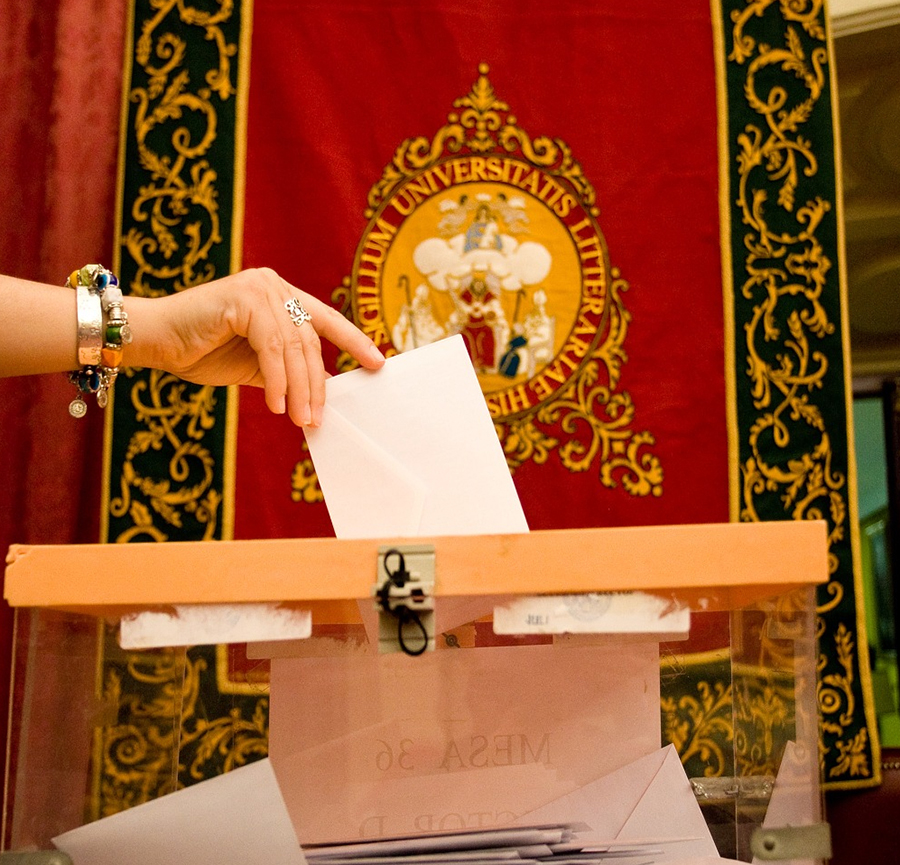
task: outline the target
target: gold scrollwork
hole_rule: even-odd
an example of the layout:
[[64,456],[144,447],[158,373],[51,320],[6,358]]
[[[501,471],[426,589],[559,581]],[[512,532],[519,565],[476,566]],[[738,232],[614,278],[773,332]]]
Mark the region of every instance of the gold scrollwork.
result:
[[821,15],[825,0],[748,0],[744,9],[733,11],[731,17],[734,22],[733,35],[733,55],[729,58],[741,63],[750,57],[756,45],[756,40],[750,35],[744,32],[744,28],[752,17],[762,17],[769,8],[776,4],[780,6],[780,15],[783,20],[797,22],[813,38],[824,42],[826,37]]
[[306,456],[297,462],[292,475],[291,484],[292,490],[291,495],[293,501],[311,504],[324,501],[324,497],[318,483],[311,457],[308,452],[308,446],[304,440],[302,449]]
[[[130,517],[131,526],[114,538],[115,542],[124,543],[138,540],[167,541],[168,533],[155,523],[154,513],[173,530],[183,529],[187,516],[201,527],[203,540],[216,538],[222,495],[215,487],[215,462],[210,449],[203,444],[203,438],[215,424],[216,389],[212,387],[192,388],[173,375],[154,370],[145,378],[137,379],[133,370],[127,370],[126,375],[133,380],[130,396],[136,423],[143,425],[132,434],[124,455],[118,480],[120,495],[110,500],[110,514],[115,518]],[[168,453],[165,473],[155,471],[153,456]],[[141,469],[142,459],[150,464],[147,471]]]
[[787,740],[791,738],[795,716],[793,687],[789,680],[778,681],[762,669],[757,676],[742,676],[741,687],[734,687],[734,724],[736,773],[740,775],[775,775]]
[[[140,178],[126,182],[122,229],[123,271],[130,295],[162,297],[219,276],[210,255],[221,242],[218,173],[211,165],[218,133],[220,104],[235,98],[236,40],[225,35],[236,13],[232,0],[195,5],[185,0],[151,0],[135,6],[138,18],[128,101],[132,104],[127,131],[130,163]],[[186,523],[192,522],[191,538],[213,539],[220,530],[222,497],[217,458],[203,439],[215,426],[216,389],[185,384],[172,376],[156,372],[130,374],[129,399],[135,414],[124,459],[113,482],[120,494],[110,501],[110,517],[131,524],[115,536],[114,541],[183,539]],[[124,396],[124,379],[117,390]]]
[[[744,425],[748,453],[741,465],[741,520],[762,520],[761,510],[780,506],[785,518],[828,521],[830,582],[820,597],[819,616],[834,611],[845,597],[837,548],[849,538],[846,472],[838,461],[826,419],[826,383],[841,373],[818,346],[837,331],[822,301],[828,280],[834,276],[834,265],[821,239],[823,220],[833,205],[819,194],[798,203],[802,178],[813,178],[821,171],[813,142],[802,131],[827,93],[828,55],[821,0],[754,0],[732,11],[731,51],[726,61],[745,68],[744,99],[758,122],[747,122],[735,137],[734,162],[738,179],[735,203],[744,227],[744,275],[739,294],[753,305],[744,322],[746,374],[751,383],[749,394],[757,418]],[[842,623],[834,636],[835,656],[821,654],[819,696],[824,729],[841,758],[830,774],[859,770],[862,744],[842,742],[844,736],[855,733],[855,662],[851,634]],[[784,40],[776,46],[748,33],[753,18],[762,18],[777,3]],[[815,44],[806,48],[801,31]],[[818,628],[824,636],[824,624],[820,617]]]
[[830,658],[825,652],[820,653],[817,667],[819,678],[819,703],[823,713],[822,724],[825,731],[840,736],[845,728],[852,723],[855,708],[854,685],[854,642],[851,632],[841,622],[832,637],[834,652],[841,672],[826,672],[831,665]]
[[[693,691],[680,694],[664,694],[661,699],[663,730],[663,740],[674,745],[686,770],[693,777],[719,777],[733,773],[730,752],[730,744],[733,738],[732,717],[732,696],[730,683],[713,676],[709,678],[686,677],[685,681],[694,683]],[[700,675],[709,675],[711,671],[705,670]]]
[[[215,268],[207,259],[212,246],[221,242],[219,209],[215,188],[217,173],[206,158],[217,136],[218,115],[213,94],[222,102],[235,95],[231,64],[238,47],[227,40],[221,26],[233,16],[233,0],[218,0],[215,12],[196,7],[182,0],[150,0],[157,13],[143,22],[134,55],[135,63],[147,78],[146,86],[133,87],[127,97],[137,106],[133,115],[133,135],[140,167],[150,175],[130,204],[130,218],[135,224],[125,232],[122,243],[138,267],[129,287],[132,295],[157,296],[208,281],[215,276]],[[201,27],[204,41],[215,46],[216,59],[197,87],[184,63],[189,57],[188,42],[174,30],[164,30],[166,19],[177,11],[179,27]],[[150,232],[137,227],[146,223]]]
[[526,131],[517,126],[516,116],[507,113],[510,106],[498,99],[488,77],[489,67],[483,62],[479,67],[479,76],[468,95],[454,101],[453,106],[463,110],[448,114],[448,121],[430,141],[423,136],[406,140],[398,147],[390,164],[384,169],[383,176],[370,190],[365,218],[372,218],[378,207],[400,183],[413,177],[424,169],[434,164],[446,153],[457,153],[464,145],[477,153],[487,153],[498,150],[512,153],[518,149],[529,162],[549,174],[566,179],[592,214],[597,215],[595,191],[565,142],[545,136],[532,139]]
[[669,676],[661,667],[661,701],[663,740],[674,745],[690,777],[755,776],[776,774],[786,744],[795,734],[795,695],[793,678],[765,664],[739,662],[733,654],[711,652],[680,655],[677,673]]
[[106,665],[103,698],[124,721],[99,728],[97,737],[98,763],[103,767],[96,795],[91,806],[93,819],[110,815],[169,793],[189,783],[216,775],[266,755],[268,738],[268,700],[263,696],[254,702],[249,719],[243,716],[242,709],[235,707],[226,715],[208,719],[201,710],[201,690],[208,664],[207,658],[175,650],[118,655],[110,649],[111,661]]
[[[590,360],[560,397],[539,409],[536,418],[551,428],[557,424],[570,436],[563,443],[547,436],[545,448],[559,447],[561,463],[572,472],[586,471],[599,458],[601,484],[612,489],[620,483],[633,496],[662,495],[663,470],[659,459],[648,450],[656,441],[647,431],[635,433],[631,429],[635,415],[635,406],[628,392],[615,393],[624,357],[624,344],[631,316],[623,305],[622,294],[629,286],[613,267],[605,340],[601,341]],[[503,428],[499,425],[509,464],[514,468],[524,462],[522,455],[509,446],[519,440],[520,436],[503,435]],[[579,429],[586,430],[587,435],[580,437],[576,435]],[[602,383],[601,367],[608,383]]]
[[[233,164],[234,154],[218,145],[220,120],[232,117],[221,105],[236,98],[236,58],[240,25],[233,0],[214,0],[193,6],[188,0],[142,0],[134,3],[136,23],[126,140],[127,163],[123,199],[121,272],[132,295],[161,297],[219,276],[215,262],[222,259],[220,212],[228,190],[212,163]],[[123,654],[107,633],[100,659],[104,700],[117,720],[97,730],[92,809],[95,818],[120,811],[267,753],[267,700],[233,697],[221,711],[207,682],[211,661],[184,651]],[[226,395],[221,389],[192,385],[162,371],[126,369],[117,381],[117,406],[108,540],[116,542],[214,539],[222,535],[222,446],[214,437]]]

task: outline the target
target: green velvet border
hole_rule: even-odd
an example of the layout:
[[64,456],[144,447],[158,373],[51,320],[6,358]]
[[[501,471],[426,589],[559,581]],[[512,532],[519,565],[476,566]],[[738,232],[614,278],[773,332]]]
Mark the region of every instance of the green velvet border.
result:
[[[249,2],[188,5],[137,0],[132,5],[124,87],[119,179],[117,272],[128,295],[155,296],[169,294],[230,273],[235,259],[235,226],[240,224],[242,166],[236,171],[243,81],[238,80],[250,46],[241,29],[251,25],[252,6]],[[108,428],[103,539],[109,542],[222,539],[231,535],[231,491],[226,489],[230,477],[229,402],[234,398],[228,389],[190,385],[170,376],[146,370],[127,370],[117,381],[111,421]]]
[[866,786],[878,780],[878,745],[873,718],[864,624],[858,610],[855,492],[849,454],[849,412],[846,340],[844,332],[841,245],[831,47],[827,33],[826,10],[821,2],[784,3],[760,0],[712,0],[721,23],[720,67],[724,64],[724,105],[720,105],[727,170],[724,246],[731,248],[725,262],[726,306],[733,309],[733,449],[734,516],[740,520],[823,519],[828,522],[831,565],[830,582],[819,590],[819,686],[823,782],[829,787]]

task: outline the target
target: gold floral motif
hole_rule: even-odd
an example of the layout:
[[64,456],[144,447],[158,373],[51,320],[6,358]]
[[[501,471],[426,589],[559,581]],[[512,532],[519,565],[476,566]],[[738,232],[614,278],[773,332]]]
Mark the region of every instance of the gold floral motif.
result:
[[[223,495],[216,489],[215,462],[211,451],[201,442],[215,424],[216,389],[212,387],[193,388],[174,376],[160,371],[150,371],[148,376],[139,379],[131,369],[125,373],[133,382],[130,392],[135,421],[140,427],[132,435],[124,455],[118,480],[120,495],[110,499],[110,514],[116,518],[130,518],[131,525],[114,538],[115,542],[125,543],[137,540],[166,541],[170,532],[184,529],[187,518],[199,526],[204,540],[214,539],[217,533]],[[155,470],[155,460],[163,453],[168,454],[165,474]],[[141,470],[142,459],[148,463],[148,470]]]
[[252,706],[251,717],[244,718],[240,707],[233,707],[229,714],[210,719],[201,710],[201,686],[207,673],[207,659],[176,650],[118,655],[111,648],[105,670],[103,698],[107,705],[114,707],[123,721],[99,728],[97,739],[97,763],[102,766],[98,791],[92,802],[92,818],[97,819],[149,801],[193,782],[225,772],[266,755],[268,738],[268,700],[260,697]]
[[[609,489],[620,484],[633,496],[662,495],[663,470],[659,459],[647,450],[656,440],[647,432],[634,433],[631,429],[636,409],[628,393],[615,393],[624,357],[623,346],[631,317],[623,305],[621,295],[629,286],[613,268],[606,339],[602,341],[580,373],[557,399],[539,408],[535,414],[496,424],[510,467],[514,469],[529,460],[542,465],[553,449],[558,449],[561,462],[570,472],[586,471],[599,457],[601,482]],[[557,425],[569,436],[563,441],[549,434]],[[578,430],[585,430],[588,435],[578,436]],[[602,382],[601,369],[605,374],[607,383]],[[539,428],[535,421],[545,425],[545,429]]]
[[[219,274],[209,255],[221,245],[218,175],[210,164],[218,133],[220,104],[234,99],[236,42],[226,37],[225,27],[232,24],[235,11],[233,0],[194,5],[186,0],[149,0],[136,6],[137,21],[129,101],[131,105],[128,130],[129,162],[141,176],[127,183],[122,229],[123,262],[121,270],[132,296],[162,296],[213,279]],[[120,494],[110,502],[111,517],[131,524],[124,531],[114,525],[115,541],[215,538],[221,531],[221,474],[213,448],[203,442],[215,425],[214,411],[220,399],[215,388],[186,385],[170,375],[130,371],[130,400],[135,412],[134,425],[143,426],[131,434],[125,456],[113,481]]]
[[538,465],[545,464],[550,454],[559,444],[559,439],[550,436],[543,430],[539,429],[535,423],[533,416],[528,415],[518,418],[514,418],[506,424],[500,425],[499,431],[508,465],[517,466],[527,461],[532,461]]
[[[132,116],[134,141],[140,166],[150,177],[130,203],[130,218],[135,224],[125,234],[122,242],[138,268],[128,288],[133,295],[158,296],[205,282],[217,276],[208,258],[211,248],[222,241],[216,187],[217,174],[206,158],[217,136],[218,114],[212,95],[224,102],[235,95],[231,64],[238,47],[226,39],[221,27],[234,13],[232,0],[217,0],[215,12],[193,6],[183,0],[151,0],[150,5],[157,13],[143,22],[133,58],[147,79],[146,85],[131,88],[128,99],[137,106]],[[184,62],[189,54],[188,43],[178,32],[186,27],[202,28],[204,41],[214,45],[217,61],[205,74],[203,82],[193,82]],[[177,12],[177,26],[165,30],[167,18]],[[149,232],[138,228],[136,224],[147,224]]]
[[664,741],[674,745],[688,774],[694,777],[720,777],[732,774],[731,743],[733,738],[731,686],[728,682],[717,678],[695,680],[693,676],[684,679],[693,684],[693,691],[678,695],[662,694],[661,703]]
[[470,94],[454,101],[454,107],[462,109],[459,119],[463,128],[474,129],[474,134],[471,139],[470,148],[476,152],[490,152],[496,145],[492,134],[500,129],[503,124],[502,112],[509,111],[509,105],[497,99],[492,85],[487,77],[488,67],[482,63],[479,67],[479,77],[474,85]]
[[[589,468],[599,453],[600,479],[604,486],[614,489],[620,481],[627,492],[635,496],[662,495],[663,472],[660,460],[647,449],[656,442],[649,432],[631,432],[636,408],[628,392],[614,393],[625,358],[624,345],[631,316],[625,308],[621,295],[629,286],[613,267],[607,323],[607,338],[600,343],[591,360],[560,398],[539,409],[538,419],[549,424],[559,423],[562,429],[571,435],[559,449],[562,463],[571,471],[583,471]],[[590,436],[578,438],[574,433],[586,426],[590,431]],[[605,374],[608,385],[602,382],[601,369]]]
[[[828,55],[821,0],[752,0],[731,12],[731,51],[726,61],[744,68],[744,99],[756,122],[747,122],[734,138],[732,156],[737,176],[736,203],[744,230],[741,296],[752,303],[752,311],[744,318],[745,368],[755,419],[741,424],[746,452],[741,465],[741,520],[771,519],[773,507],[782,511],[776,518],[826,520],[828,528],[830,583],[820,594],[819,617],[834,611],[846,596],[839,556],[850,556],[846,470],[837,459],[824,411],[831,380],[843,373],[831,365],[821,342],[838,331],[822,302],[824,291],[834,292],[835,264],[826,252],[823,221],[834,205],[819,195],[798,202],[801,181],[821,171],[813,142],[802,131],[821,101],[828,114]],[[850,631],[841,623],[834,637],[835,655],[820,655],[820,705],[824,733],[840,757],[830,770],[831,777],[843,775],[864,759],[853,750],[863,747],[857,734],[856,664]],[[749,32],[753,21],[770,13],[782,30],[781,44],[769,44]],[[830,747],[822,746],[823,761],[828,765]],[[825,621],[820,617],[818,629],[825,638]],[[802,33],[813,46],[806,49]]]
[[748,0],[744,9],[732,11],[732,19],[735,23],[733,34],[733,54],[729,59],[741,63],[750,57],[756,45],[756,40],[744,32],[744,28],[752,17],[762,17],[770,7],[777,4],[780,8],[779,12],[783,20],[797,22],[813,38],[824,42],[826,37],[822,21],[822,15],[824,0]]
[[854,686],[854,641],[850,632],[842,622],[833,635],[833,648],[841,672],[825,673],[830,666],[828,654],[820,653],[818,666],[819,678],[819,700],[823,713],[822,725],[826,731],[838,735],[852,723],[855,707]]
[[744,672],[734,686],[734,720],[735,770],[737,775],[776,775],[786,742],[791,739],[794,727],[794,695],[792,681],[786,677],[773,677],[770,671],[762,668],[756,671]]
[[[126,134],[126,172],[122,206],[121,275],[131,295],[160,296],[212,279],[230,265],[230,254],[220,231],[220,208],[231,181],[223,184],[211,161],[234,165],[234,153],[218,153],[221,104],[235,100],[237,41],[226,36],[241,29],[232,0],[217,0],[193,6],[188,0],[142,0],[134,3],[136,37],[127,98],[131,106]],[[92,814],[96,818],[127,808],[266,754],[267,700],[232,697],[220,713],[208,682],[212,660],[180,651],[123,654],[108,633],[99,658],[103,697],[116,721],[96,729]],[[128,369],[118,378],[117,394],[131,414],[122,424],[128,442],[120,453],[114,445],[124,435],[116,418],[109,511],[111,519],[107,540],[117,542],[215,539],[223,535],[222,446],[209,438],[223,413],[224,390],[190,385],[164,372]]]
[[568,181],[594,216],[598,214],[595,189],[585,177],[580,165],[573,157],[570,148],[561,140],[543,136],[533,139],[517,125],[517,118],[508,112],[509,106],[497,98],[487,75],[490,67],[482,62],[479,66],[479,76],[468,95],[455,100],[453,105],[462,112],[448,114],[448,122],[431,141],[422,136],[406,140],[397,149],[391,162],[384,170],[382,178],[370,189],[366,218],[372,218],[379,206],[397,186],[436,162],[446,153],[456,153],[465,145],[475,153],[487,153],[499,150],[513,153],[518,147],[529,162],[545,171]]
[[690,777],[711,777],[776,775],[786,743],[793,736],[795,727],[795,696],[791,677],[767,667],[734,663],[734,658],[726,655],[724,660],[709,657],[718,653],[699,653],[679,656],[679,673],[675,676],[661,676],[662,686],[661,702],[663,741],[674,745]]
[[862,727],[855,736],[846,741],[838,741],[836,745],[839,755],[835,762],[834,766],[830,771],[831,776],[847,776],[853,778],[864,778],[871,775],[871,765],[869,757],[870,746],[867,728]]
[[[106,668],[103,699],[121,715],[131,716],[128,721],[101,728],[98,732],[99,754],[95,764],[102,766],[98,794],[92,803],[93,817],[98,818],[127,809],[172,791],[175,772],[173,767],[175,734],[172,721],[176,717],[174,695],[168,686],[174,679],[175,669],[178,664],[176,657],[160,655],[144,663],[135,655],[122,672],[114,667]],[[144,704],[132,694],[126,694],[123,682],[130,674],[134,681],[160,688],[156,695]]]

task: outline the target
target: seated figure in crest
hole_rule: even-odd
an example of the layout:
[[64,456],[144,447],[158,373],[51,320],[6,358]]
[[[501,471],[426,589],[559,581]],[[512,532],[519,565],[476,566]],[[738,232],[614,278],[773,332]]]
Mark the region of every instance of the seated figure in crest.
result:
[[456,310],[451,317],[454,332],[462,333],[475,369],[478,373],[496,372],[500,353],[505,349],[509,333],[509,327],[502,308],[498,281],[492,274],[476,271],[460,285],[458,289],[451,292]]

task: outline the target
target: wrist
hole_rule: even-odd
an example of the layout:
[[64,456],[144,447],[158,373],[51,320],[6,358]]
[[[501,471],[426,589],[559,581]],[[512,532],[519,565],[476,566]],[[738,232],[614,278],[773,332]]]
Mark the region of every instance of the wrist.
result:
[[162,360],[166,353],[164,347],[167,336],[165,317],[169,298],[165,297],[160,298],[128,297],[126,300],[132,336],[132,341],[125,356],[124,363],[128,367],[163,368]]

